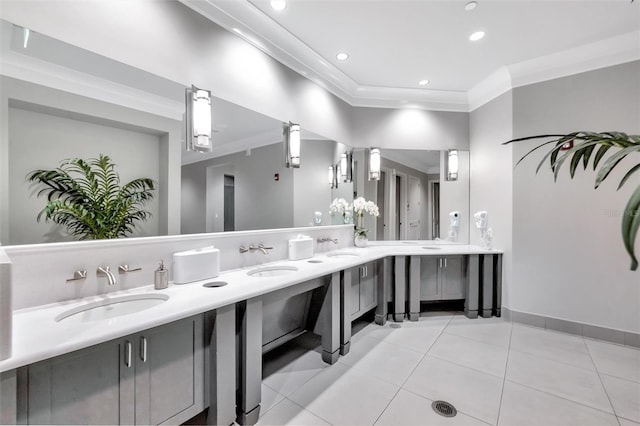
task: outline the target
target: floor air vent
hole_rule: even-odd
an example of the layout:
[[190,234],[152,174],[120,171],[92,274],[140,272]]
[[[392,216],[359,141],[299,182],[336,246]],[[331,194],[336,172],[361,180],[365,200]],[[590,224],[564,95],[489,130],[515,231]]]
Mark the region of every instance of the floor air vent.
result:
[[434,401],[431,406],[434,411],[438,414],[445,417],[452,417],[456,416],[457,412],[455,408],[451,403],[444,401]]

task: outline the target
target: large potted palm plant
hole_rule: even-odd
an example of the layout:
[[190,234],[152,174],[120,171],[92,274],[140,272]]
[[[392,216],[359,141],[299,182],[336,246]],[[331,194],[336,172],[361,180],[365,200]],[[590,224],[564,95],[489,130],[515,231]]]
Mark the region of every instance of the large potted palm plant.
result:
[[37,196],[46,195],[47,203],[37,216],[38,223],[44,216],[45,222],[52,222],[66,227],[68,233],[82,240],[91,239],[105,239],[125,237],[131,234],[138,223],[149,218],[152,214],[141,207],[154,198],[155,182],[148,178],[135,179],[121,186],[119,174],[115,170],[115,165],[107,155],[100,154],[98,158],[85,159],[75,158],[63,160],[57,169],[47,170],[41,169],[30,172],[27,176],[27,180],[44,187],[37,192]]
[[[550,139],[535,147],[525,154],[516,164],[517,165],[533,152],[544,147],[550,148],[538,165],[536,172],[548,161],[554,174],[556,180],[561,166],[568,161],[570,176],[573,178],[580,164],[586,170],[593,155],[593,169],[597,171],[595,182],[595,188],[599,187],[617,165],[630,154],[640,153],[640,135],[630,135],[620,132],[592,132],[578,131],[566,134],[551,134],[530,136],[509,140],[505,144],[536,139]],[[631,261],[631,270],[638,270],[638,261],[634,247],[637,235],[640,228],[640,185],[638,185],[632,194],[624,210],[621,227],[623,243]],[[640,162],[631,167],[619,182],[618,189],[628,182],[632,175],[640,170]],[[605,154],[611,149],[615,151],[604,160]]]

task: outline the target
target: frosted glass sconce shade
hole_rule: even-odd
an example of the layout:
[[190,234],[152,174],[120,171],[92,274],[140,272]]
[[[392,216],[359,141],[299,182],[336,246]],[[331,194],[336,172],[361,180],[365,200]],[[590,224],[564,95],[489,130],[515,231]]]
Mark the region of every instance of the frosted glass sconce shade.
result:
[[369,152],[369,167],[368,180],[379,180],[381,175],[380,171],[381,165],[380,148],[371,148]]
[[456,181],[458,178],[458,168],[459,164],[458,157],[458,150],[448,150],[447,160],[446,179],[448,181]]
[[346,183],[352,182],[353,178],[353,156],[351,152],[346,152],[341,155],[340,170],[340,176],[342,181]]
[[206,90],[199,89],[194,86],[186,89],[186,138],[187,150],[204,152],[208,152],[212,151],[212,141],[211,137],[212,131],[212,119],[211,92]]
[[283,125],[283,135],[285,151],[285,165],[289,168],[300,168],[300,146],[301,142],[300,137],[300,125],[289,122],[289,123]]

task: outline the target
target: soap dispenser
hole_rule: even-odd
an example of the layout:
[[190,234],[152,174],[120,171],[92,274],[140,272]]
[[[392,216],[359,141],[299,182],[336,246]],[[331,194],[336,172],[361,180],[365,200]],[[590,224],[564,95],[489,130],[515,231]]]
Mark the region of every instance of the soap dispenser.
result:
[[161,260],[158,268],[155,272],[154,283],[154,289],[159,290],[168,288],[168,269],[166,269],[162,260]]

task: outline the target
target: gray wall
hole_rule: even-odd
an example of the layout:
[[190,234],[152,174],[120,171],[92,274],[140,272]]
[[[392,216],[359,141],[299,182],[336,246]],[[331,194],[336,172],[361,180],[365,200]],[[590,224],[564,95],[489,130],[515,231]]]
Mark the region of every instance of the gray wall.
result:
[[[183,176],[182,183],[183,199],[182,216],[182,233],[197,233],[208,232],[207,227],[221,231],[223,206],[222,195],[223,174],[233,172],[235,179],[235,230],[248,230],[292,227],[294,222],[294,207],[293,171],[285,167],[282,143],[277,143],[250,150],[250,155],[245,151],[183,166],[182,171]],[[276,173],[280,175],[279,181],[273,180]],[[209,210],[206,209],[209,198]]]
[[[301,164],[299,169],[293,169],[293,226],[297,227],[308,226],[313,226],[314,212],[320,210],[323,214],[323,224],[327,225],[332,223],[329,213],[329,206],[331,202],[332,192],[328,184],[328,167],[332,162],[335,146],[333,142],[322,140],[303,140],[301,144]],[[347,183],[341,186],[346,187]]]
[[[471,214],[469,210],[470,188],[470,155],[469,151],[462,150],[458,151],[459,164],[458,177],[457,181],[447,181],[445,178],[445,166],[440,166],[440,239],[447,239],[449,228],[449,213],[453,211],[460,211],[461,217],[457,242],[468,242],[470,235],[470,218]],[[443,165],[448,161],[446,151],[442,151],[440,163]]]
[[[179,232],[180,196],[179,179],[180,169],[180,122],[93,99],[3,76],[0,81],[2,90],[0,98],[0,190],[0,240],[4,244],[20,244],[62,240],[49,226],[35,223],[35,216],[43,204],[38,208],[33,204],[24,212],[24,203],[43,203],[32,196],[30,202],[24,201],[23,189],[14,186],[23,184],[27,172],[39,167],[52,168],[57,166],[62,159],[77,156],[95,156],[99,153],[109,154],[115,161],[123,181],[142,176],[153,177],[158,183],[156,198],[149,206],[153,214],[151,221],[141,228],[137,236],[174,234]],[[26,218],[32,220],[34,228],[27,231]]]
[[[147,177],[160,182],[159,150],[160,145],[158,136],[60,117],[54,115],[34,112],[16,108],[9,108],[9,149],[11,160],[9,167],[9,222],[10,236],[7,242],[11,244],[21,244],[73,240],[78,239],[67,235],[64,227],[42,221],[36,222],[37,215],[46,203],[46,197],[36,197],[34,187],[27,182],[25,178],[28,173],[36,169],[53,169],[59,166],[61,160],[74,157],[87,158],[96,158],[101,154],[108,155],[116,166],[115,171],[119,173],[122,185],[136,178]],[[152,217],[146,222],[141,222],[132,236],[160,235],[158,199],[155,199],[144,208],[152,213]]]
[[460,112],[428,111],[419,109],[353,108],[352,113],[352,142],[355,147],[370,147],[393,148],[439,150],[456,148],[463,150],[469,150],[469,114]]
[[[493,232],[493,247],[504,250],[503,263],[503,304],[509,307],[512,278],[512,261],[513,257],[512,238],[513,194],[513,149],[511,145],[503,146],[502,142],[512,139],[513,132],[512,123],[512,92],[511,90],[472,112],[470,118],[470,160],[471,172],[470,215],[485,209],[489,214],[489,226]],[[470,242],[477,245],[481,244],[479,232],[473,223],[470,226]]]
[[[593,190],[595,174],[590,168],[586,171],[579,170],[571,181],[565,168],[555,184],[548,166],[535,176],[535,169],[542,152],[526,160],[513,171],[513,278],[509,290],[509,307],[515,310],[635,332],[640,331],[640,274],[629,270],[629,260],[621,241],[620,224],[624,208],[632,192],[640,183],[640,175],[636,174],[621,190],[615,191],[620,179],[629,168],[638,162],[638,155],[628,159],[607,180],[599,189]],[[583,130],[602,131],[615,130],[635,134],[640,133],[640,61],[629,63],[518,88],[513,90],[513,137],[536,134]],[[514,145],[514,162],[527,152],[534,143]],[[635,249],[640,252],[640,240]]]

